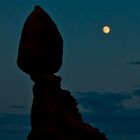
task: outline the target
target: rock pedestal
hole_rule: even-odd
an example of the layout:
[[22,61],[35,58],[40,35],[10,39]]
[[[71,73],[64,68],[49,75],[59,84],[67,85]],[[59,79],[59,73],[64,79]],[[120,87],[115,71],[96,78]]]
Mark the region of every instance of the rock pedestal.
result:
[[105,134],[101,133],[97,128],[94,128],[88,124],[84,123],[77,107],[77,103],[76,101],[71,95],[69,91],[61,89],[60,84],[61,78],[54,75],[41,75],[39,76],[31,76],[31,79],[36,83],[33,87],[33,95],[34,95],[32,108],[31,113],[31,131],[28,136],[27,140],[80,140],[107,140],[107,138],[105,138]]

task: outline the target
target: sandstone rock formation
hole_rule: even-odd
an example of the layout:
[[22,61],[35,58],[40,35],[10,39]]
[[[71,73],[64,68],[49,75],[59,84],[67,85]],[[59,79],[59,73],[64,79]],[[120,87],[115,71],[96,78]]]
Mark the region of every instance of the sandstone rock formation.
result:
[[36,5],[35,9],[27,19],[24,25],[22,33],[20,42],[18,58],[17,63],[20,69],[30,75],[31,79],[34,81],[33,92],[33,102],[31,112],[31,130],[26,140],[107,140],[104,133],[101,133],[98,129],[91,126],[83,121],[78,109],[76,100],[72,97],[69,91],[61,89],[60,81],[61,83],[61,77],[55,75],[54,73],[58,72],[61,66],[62,62],[62,50],[63,41],[61,36],[55,24],[48,14],[40,7]]

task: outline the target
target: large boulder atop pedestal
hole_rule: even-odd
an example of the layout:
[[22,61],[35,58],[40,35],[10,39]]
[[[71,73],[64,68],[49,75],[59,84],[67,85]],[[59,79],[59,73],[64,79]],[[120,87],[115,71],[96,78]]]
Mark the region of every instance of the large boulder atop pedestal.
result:
[[17,63],[20,69],[28,74],[48,73],[50,74],[58,72],[62,64],[63,43],[63,40],[60,34],[56,25],[49,15],[40,7],[35,5],[35,9],[33,11],[28,17],[23,27],[19,48]]

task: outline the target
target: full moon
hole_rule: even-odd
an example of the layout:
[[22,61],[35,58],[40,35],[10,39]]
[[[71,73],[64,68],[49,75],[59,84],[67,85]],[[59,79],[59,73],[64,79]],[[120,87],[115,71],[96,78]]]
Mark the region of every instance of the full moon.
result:
[[110,27],[108,26],[104,26],[103,28],[103,32],[106,34],[108,34],[110,31]]

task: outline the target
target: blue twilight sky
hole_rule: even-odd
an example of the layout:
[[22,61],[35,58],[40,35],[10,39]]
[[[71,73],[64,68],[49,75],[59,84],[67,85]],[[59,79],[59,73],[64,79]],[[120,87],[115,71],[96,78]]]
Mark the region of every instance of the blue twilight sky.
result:
[[[103,0],[73,0],[69,1],[61,0],[43,0],[39,1],[35,0],[6,0],[1,2],[0,3],[0,10],[1,8],[0,17],[0,60],[1,64],[0,73],[0,82],[1,86],[0,91],[0,111],[9,111],[8,108],[10,106],[30,104],[32,88],[32,83],[28,76],[19,70],[16,65],[17,54],[19,41],[23,25],[27,17],[33,9],[36,4],[38,4],[48,11],[58,26],[64,40],[64,50],[63,65],[59,73],[63,78],[62,87],[66,88],[73,92],[78,91],[128,91],[139,87],[140,83],[140,54],[140,41],[139,37],[140,31],[140,2],[137,0],[118,0],[114,1],[110,0],[105,1]],[[101,28],[105,25],[109,25],[111,29],[110,34],[104,34]]]
[[[5,0],[0,2],[0,65],[1,63],[0,72],[0,113],[26,113],[30,111],[32,95],[32,86],[33,84],[28,75],[25,74],[18,69],[16,63],[19,41],[23,25],[27,17],[33,9],[36,4],[38,4],[50,14],[58,26],[64,40],[64,48],[63,65],[59,73],[63,77],[62,86],[64,88],[70,90],[79,102],[79,108],[85,120],[95,125],[100,128],[108,134],[123,134],[117,139],[118,135],[111,140],[138,140],[140,137],[139,133],[140,131],[139,125],[140,119],[140,41],[140,0]],[[4,115],[0,115],[0,130],[9,130],[23,121],[16,122],[18,120],[14,115],[15,122],[10,122],[11,118]],[[110,34],[105,34],[101,31],[104,25],[110,25],[111,30]],[[25,128],[26,130],[29,126],[27,124]],[[26,121],[22,123],[27,123]]]

